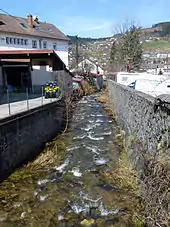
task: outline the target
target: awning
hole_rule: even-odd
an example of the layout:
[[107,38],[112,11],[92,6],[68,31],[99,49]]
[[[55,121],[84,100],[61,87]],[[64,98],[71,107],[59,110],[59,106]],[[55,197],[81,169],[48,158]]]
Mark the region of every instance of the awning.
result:
[[0,50],[0,64],[3,65],[4,63],[11,62],[30,62],[31,65],[40,65],[44,66],[45,65],[49,65],[55,71],[59,70],[63,70],[67,71],[66,66],[54,50]]

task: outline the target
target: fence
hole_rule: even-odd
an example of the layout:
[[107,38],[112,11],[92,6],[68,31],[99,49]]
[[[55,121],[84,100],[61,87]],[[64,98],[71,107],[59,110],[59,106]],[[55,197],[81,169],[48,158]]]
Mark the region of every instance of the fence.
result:
[[24,92],[15,92],[8,89],[1,95],[0,100],[0,119],[25,111],[35,108],[39,106],[42,106],[52,102],[56,102],[56,101],[60,100],[63,94],[63,88],[52,97],[48,98],[45,98],[44,93],[44,88],[42,85],[41,89],[41,93],[37,94],[35,94],[31,92],[30,93],[27,87]]

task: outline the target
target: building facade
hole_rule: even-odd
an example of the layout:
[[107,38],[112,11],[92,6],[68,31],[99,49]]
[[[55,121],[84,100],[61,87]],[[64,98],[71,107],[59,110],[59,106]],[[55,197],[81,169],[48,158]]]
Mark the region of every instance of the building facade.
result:
[[[41,87],[48,81],[55,80],[60,77],[60,74],[65,77],[67,77],[68,82],[72,79],[66,69],[68,65],[68,43],[69,39],[57,28],[53,25],[45,22],[40,22],[37,17],[33,17],[30,13],[27,18],[15,17],[3,14],[0,14],[0,91],[4,92],[8,85],[9,85],[15,88],[23,90],[27,87],[32,88],[31,91],[37,91],[41,92]],[[37,64],[32,64],[29,62],[24,62],[22,58],[24,53],[28,55],[34,52],[33,51],[42,55],[47,51],[46,55],[50,55],[54,56],[53,51],[59,57],[58,62],[64,66],[62,71],[60,65],[60,72],[54,71],[50,66],[50,61],[44,64],[44,59],[40,61],[37,58]],[[3,55],[5,51],[10,53],[4,55],[12,58],[13,52],[17,52],[18,59],[15,59],[15,62],[9,60],[8,62],[4,62]]]
[[53,49],[59,56],[66,66],[68,66],[68,41],[69,41],[68,37],[63,34],[60,30],[53,25],[45,22],[39,22],[38,17],[33,17],[30,13],[27,18],[15,17],[3,14],[0,14],[0,50],[12,50],[16,49],[20,50],[37,49]]

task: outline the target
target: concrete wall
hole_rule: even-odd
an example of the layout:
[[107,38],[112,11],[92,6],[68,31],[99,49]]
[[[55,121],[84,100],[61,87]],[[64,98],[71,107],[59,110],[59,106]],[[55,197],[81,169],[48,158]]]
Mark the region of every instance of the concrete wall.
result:
[[[121,85],[113,81],[109,80],[108,84],[109,86],[109,90],[110,100],[114,107],[117,117],[118,122],[128,135],[134,135],[141,142],[143,142],[145,149],[152,153],[156,151],[158,144],[162,141],[170,141],[170,105],[161,103],[161,106],[154,97],[148,95],[138,91],[129,88],[123,85]],[[170,96],[163,96],[158,97],[163,101],[170,102]]]
[[[14,34],[16,35],[12,35],[7,33],[1,33],[0,36],[0,50],[9,50],[17,49],[21,50],[26,49],[24,50],[30,49],[54,49],[64,63],[68,66],[68,41],[62,40],[49,39],[43,38],[20,35]],[[6,37],[12,38],[12,43],[7,44],[6,41]],[[37,43],[37,47],[35,48],[32,47],[32,42],[34,39]],[[14,38],[16,39],[20,39],[20,44],[14,44]],[[43,48],[43,43],[44,41],[48,43],[47,44],[46,48]],[[21,46],[21,39],[25,40],[23,41],[27,40],[25,45],[25,41]],[[39,44],[40,39],[42,44],[40,48],[40,42]]]
[[26,161],[30,160],[38,154],[45,143],[55,137],[59,133],[63,126],[65,121],[64,119],[65,113],[65,105],[60,101],[54,103],[48,104],[42,107],[39,107],[35,109],[12,116],[0,121],[0,181],[10,174],[14,169],[18,167]]
[[97,89],[100,90],[102,89],[103,85],[103,76],[98,76],[97,78],[96,76],[96,81]]
[[68,72],[64,71],[57,71],[55,74],[56,79],[58,82],[60,88],[63,87],[66,92],[71,95],[73,92],[73,84],[72,77]]
[[162,94],[170,94],[170,77],[167,75],[154,75],[146,73],[136,73],[118,72],[116,78],[116,82],[121,83],[119,84],[125,85],[127,86],[136,81],[135,89],[142,92],[146,93],[155,97]]
[[33,66],[33,70],[31,74],[32,74],[32,84],[35,85],[44,85],[47,81],[51,81],[55,79],[53,71],[49,71],[49,66]]
[[51,81],[57,80],[61,89],[62,85],[64,89],[67,93],[72,94],[73,87],[72,80],[72,76],[67,72],[63,70],[61,71],[50,71],[50,70],[49,66],[33,66],[33,70],[31,74],[32,74],[32,85],[35,93],[39,92],[39,93],[41,92],[41,88],[46,82]]

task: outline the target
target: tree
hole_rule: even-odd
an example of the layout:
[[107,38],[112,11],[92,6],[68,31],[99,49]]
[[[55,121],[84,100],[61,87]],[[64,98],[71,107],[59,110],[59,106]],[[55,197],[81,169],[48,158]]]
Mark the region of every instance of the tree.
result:
[[162,26],[162,31],[160,35],[163,37],[169,35],[170,35],[170,23],[166,22],[168,23],[164,23]]
[[114,41],[113,41],[110,52],[110,61],[109,70],[114,71],[118,71],[122,70],[125,64],[123,62],[121,58],[121,46],[120,46],[118,41],[116,40]]
[[113,42],[110,54],[110,63],[114,65],[118,65],[119,63],[119,70],[122,68],[126,68],[128,61],[130,61],[131,68],[135,69],[139,69],[142,59],[142,55],[143,51],[142,49],[142,45],[140,42],[140,29],[133,25],[129,26],[126,24],[124,24],[121,28],[121,32],[119,32],[120,36],[117,40]]
[[131,66],[132,67],[135,69],[139,69],[142,59],[142,54],[143,50],[142,49],[142,45],[140,42],[140,30],[134,26],[132,26],[123,36],[121,50],[121,55],[122,57],[126,62],[129,58]]

